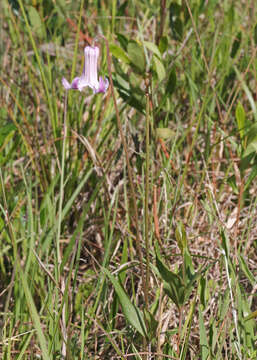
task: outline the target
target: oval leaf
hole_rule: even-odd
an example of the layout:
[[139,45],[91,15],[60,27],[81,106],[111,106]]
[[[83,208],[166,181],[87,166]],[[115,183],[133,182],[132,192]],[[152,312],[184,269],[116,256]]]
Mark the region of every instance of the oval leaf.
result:
[[143,42],[146,47],[151,51],[160,59],[162,58],[161,54],[158,48],[154,43],[146,41]]
[[38,12],[37,11],[33,6],[29,6],[28,9],[28,14],[32,29],[33,32],[41,39],[45,37],[45,27]]
[[144,73],[145,71],[145,65],[146,65],[145,61],[145,57],[143,49],[136,41],[130,41],[128,44],[127,51],[128,49],[128,55],[130,60],[133,67],[141,73]]
[[157,138],[161,138],[165,140],[170,139],[175,135],[173,131],[171,129],[167,128],[157,128],[156,131]]
[[123,49],[118,46],[114,44],[110,44],[110,46],[109,46],[111,54],[118,59],[127,64],[131,63],[127,55]]
[[176,85],[177,78],[176,80],[176,74],[174,69],[172,69],[169,75],[168,81],[166,87],[166,93],[170,95],[171,94],[174,92]]
[[159,81],[161,81],[165,78],[166,74],[164,66],[160,59],[156,56],[154,54],[153,58],[155,71],[156,71]]

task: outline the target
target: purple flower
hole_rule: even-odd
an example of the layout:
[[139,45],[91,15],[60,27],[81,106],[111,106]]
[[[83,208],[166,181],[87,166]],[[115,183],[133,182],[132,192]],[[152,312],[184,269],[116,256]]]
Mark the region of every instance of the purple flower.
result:
[[93,89],[94,93],[98,93],[100,92],[104,93],[107,91],[109,84],[108,79],[100,77],[98,81],[97,68],[97,64],[99,53],[99,48],[95,47],[87,46],[84,50],[84,54],[85,58],[84,67],[81,77],[74,78],[71,84],[64,78],[62,78],[62,83],[65,89],[68,90],[73,89],[77,90],[82,91],[84,87],[88,86]]

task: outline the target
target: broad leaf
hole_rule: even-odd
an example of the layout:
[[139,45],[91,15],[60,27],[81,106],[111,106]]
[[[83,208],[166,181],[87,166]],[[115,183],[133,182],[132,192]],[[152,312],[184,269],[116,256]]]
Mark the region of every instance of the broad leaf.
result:
[[156,130],[156,134],[157,138],[160,138],[164,140],[167,140],[172,138],[176,136],[175,135],[174,131],[168,128],[157,128]]
[[154,68],[157,74],[159,82],[160,80],[160,82],[165,79],[166,73],[165,68],[162,62],[158,57],[154,55],[153,58]]
[[31,25],[32,30],[38,37],[42,39],[45,37],[46,33],[45,26],[41,19],[41,18],[38,12],[33,6],[29,6],[28,9],[28,15]]
[[133,40],[129,42],[128,45],[127,49],[129,58],[134,69],[141,73],[143,75],[144,75],[146,62],[145,61],[145,57],[144,52],[142,46],[137,43],[137,42]]
[[123,49],[118,46],[114,44],[110,44],[110,46],[109,46],[111,54],[117,58],[118,59],[127,64],[131,63],[130,62],[130,59],[128,57],[126,53]]

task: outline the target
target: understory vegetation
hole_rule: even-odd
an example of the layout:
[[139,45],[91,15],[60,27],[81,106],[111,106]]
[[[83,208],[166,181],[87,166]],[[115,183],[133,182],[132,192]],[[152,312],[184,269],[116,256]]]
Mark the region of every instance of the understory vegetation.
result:
[[[40,359],[44,360],[165,359],[257,359],[257,120],[257,2],[253,0],[119,0],[77,0],[3,0],[0,6],[0,85],[0,358],[4,360]],[[62,85],[63,76],[70,81],[83,72],[85,46],[99,47],[98,74],[110,82],[106,93],[96,93],[88,86],[83,91],[67,90]]]

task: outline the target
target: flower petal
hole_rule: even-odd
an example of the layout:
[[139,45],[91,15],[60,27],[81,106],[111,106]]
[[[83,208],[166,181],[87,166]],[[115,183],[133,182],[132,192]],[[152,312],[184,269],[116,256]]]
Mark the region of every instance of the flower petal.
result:
[[107,78],[105,76],[104,80],[102,77],[99,77],[99,84],[98,89],[97,89],[93,92],[98,93],[105,93],[107,90],[109,86],[109,82]]
[[80,91],[82,90],[81,83],[81,78],[79,77],[75,77],[72,82],[71,85],[71,89],[79,90]]
[[99,49],[98,47],[94,47],[86,46],[84,50],[84,53],[85,57],[83,75],[86,83],[89,86],[95,91],[95,89],[97,89],[99,85],[97,73],[97,64],[99,53]]
[[97,62],[99,54],[99,47],[93,47],[87,46],[84,50],[85,59],[83,72],[81,76],[73,79],[71,84],[64,78],[62,79],[62,83],[65,89],[68,90],[73,89],[81,91],[88,86],[92,89],[94,93],[104,93],[108,90],[109,83],[108,79],[100,77],[98,81],[97,68]]
[[63,76],[62,80],[62,84],[66,90],[67,90],[71,89],[71,85]]

